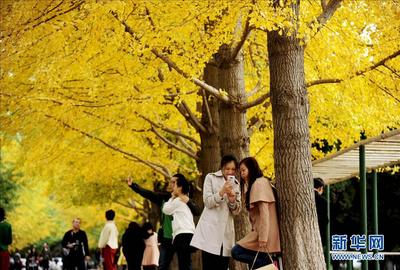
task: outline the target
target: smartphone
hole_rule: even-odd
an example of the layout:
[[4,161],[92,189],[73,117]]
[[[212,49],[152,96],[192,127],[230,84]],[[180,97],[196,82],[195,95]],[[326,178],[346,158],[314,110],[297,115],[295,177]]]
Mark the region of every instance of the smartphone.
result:
[[228,181],[233,185],[235,184],[235,176],[229,175],[228,177]]

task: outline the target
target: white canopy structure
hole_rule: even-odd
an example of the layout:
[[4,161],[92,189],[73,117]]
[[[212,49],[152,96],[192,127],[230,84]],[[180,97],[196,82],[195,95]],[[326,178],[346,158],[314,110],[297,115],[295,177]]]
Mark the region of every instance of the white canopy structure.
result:
[[393,165],[400,164],[400,128],[392,131],[384,133],[378,136],[361,141],[347,148],[318,160],[313,161],[313,177],[320,177],[324,180],[326,184],[331,184],[345,180],[353,177],[359,175],[360,167],[359,156],[360,158],[359,149],[362,144],[365,148],[365,165],[367,171]]

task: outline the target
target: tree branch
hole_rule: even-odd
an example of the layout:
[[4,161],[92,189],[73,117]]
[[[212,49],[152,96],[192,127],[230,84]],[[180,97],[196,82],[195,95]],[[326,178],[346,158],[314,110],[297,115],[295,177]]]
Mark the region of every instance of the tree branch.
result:
[[171,173],[169,171],[165,166],[152,162],[146,161],[140,158],[136,158],[128,156],[124,156],[125,159],[130,160],[134,162],[137,162],[142,163],[149,167],[155,171],[161,174],[166,178],[170,178],[171,177]]
[[[178,103],[174,105],[181,114],[190,124],[196,131],[202,130],[201,126],[202,126],[200,121],[194,115],[190,110],[188,106],[183,106],[183,104],[182,103]],[[178,89],[178,93],[171,93],[167,95],[164,95],[164,99],[168,101],[171,101],[171,103],[177,98],[175,97],[179,97],[181,94]],[[158,69],[159,78],[162,83],[164,80],[164,76],[162,73],[161,69]],[[183,136],[181,136],[193,141],[198,145],[200,145],[200,143],[191,138]]]
[[195,152],[192,148],[181,136],[177,136],[178,141],[187,149],[193,152],[194,154]]
[[129,157],[135,161],[146,165],[152,169],[158,172],[166,177],[170,177],[170,174],[168,174],[164,171],[158,168],[153,164],[133,154],[119,148],[111,144],[96,136],[90,134],[86,132],[72,126],[65,122],[50,115],[44,115],[48,118],[52,119],[69,129],[79,133],[89,138],[99,142],[105,146],[111,149],[124,155],[124,157]]
[[128,200],[129,205],[130,205],[134,208],[138,208],[137,205],[138,205],[143,208],[144,207],[144,203],[142,201],[134,200],[132,200],[131,198],[129,199]]
[[169,128],[161,126],[159,126],[159,128],[165,131],[178,137],[179,138],[184,138],[192,142],[197,146],[198,146],[202,145],[195,139],[191,137],[190,136]]
[[340,6],[343,0],[330,0],[328,4],[327,5],[325,0],[322,0],[321,3],[323,10],[323,11],[316,19],[309,23],[308,27],[311,28],[315,25],[317,24],[317,29],[313,36],[315,36],[323,27],[329,20]]
[[255,106],[261,104],[270,97],[270,93],[267,93],[254,100],[238,106],[239,110],[243,111]]
[[[57,5],[53,8],[48,11],[44,10],[44,12],[38,17],[31,20],[29,20],[22,25],[26,27],[25,28],[17,31],[17,34],[21,32],[25,32],[38,26],[42,24],[50,21],[58,17],[66,14],[78,8],[83,4],[86,2],[84,0],[80,0],[75,3],[73,2],[69,4],[70,8],[64,11],[60,10],[61,9],[55,10],[55,9],[59,8],[63,1],[62,1]],[[8,34],[6,36],[11,37],[15,31]],[[41,18],[48,15],[52,15],[50,17],[46,18]],[[49,14],[53,11],[57,12],[53,15]],[[28,24],[33,23],[35,24],[30,25]],[[49,5],[47,8],[51,7]],[[43,20],[38,20],[41,19]]]
[[398,102],[400,103],[400,99],[395,96],[385,87],[380,86],[379,84],[371,79],[367,79],[375,85],[381,90],[388,95]]
[[327,7],[327,2],[326,1],[328,0],[321,0],[321,6],[323,11],[325,11]]
[[368,68],[361,71],[357,71],[355,76],[362,75],[365,73],[375,69],[380,66],[385,64],[386,61],[393,59],[400,55],[400,50],[399,50],[394,53],[388,56],[375,64]]
[[114,200],[114,202],[118,204],[127,208],[134,209],[136,210],[135,207],[134,207],[129,204],[124,203],[117,200]]
[[198,133],[199,131],[199,127],[197,127],[194,121],[190,117],[183,105],[180,103],[176,104],[175,103],[175,107],[178,111],[186,120]]
[[[248,133],[250,137],[253,134],[254,130],[259,128],[266,123],[264,121],[258,117],[257,116],[253,116],[250,120],[250,123],[248,129]],[[270,105],[270,103],[268,102],[264,104],[263,103],[263,107],[267,109]]]
[[199,86],[221,101],[225,103],[232,103],[229,97],[219,90],[196,78],[192,78],[192,81],[198,86]]
[[146,14],[148,18],[153,29],[154,31],[156,27],[155,24],[150,15],[150,12],[146,5],[145,4],[145,8]]
[[132,203],[131,201],[128,201],[128,204],[123,203],[117,200],[113,200],[113,202],[127,208],[132,209],[137,212],[137,214],[143,217],[145,216],[145,214],[144,209],[142,209],[138,208],[135,204],[137,202]]
[[[386,61],[393,59],[400,55],[400,50],[399,50],[394,53],[386,57],[380,61],[373,65],[363,70],[358,71],[348,79],[352,79],[355,77],[362,75],[379,67],[380,66],[384,65]],[[309,87],[321,84],[334,83],[340,83],[345,80],[344,79],[334,78],[331,78],[327,79],[322,79],[313,81],[306,83],[306,86]]]
[[246,94],[247,97],[251,97],[255,94],[261,89],[265,87],[261,87],[261,80],[259,80],[256,85],[250,92]]
[[385,64],[383,66],[393,73],[395,75],[400,79],[400,75],[398,71],[397,71],[393,68]]
[[170,68],[175,70],[176,71],[185,78],[190,79],[195,85],[199,86],[220,100],[226,103],[229,103],[230,101],[229,97],[226,95],[222,94],[219,90],[196,78],[190,78],[189,74],[186,73],[177,66],[175,62],[174,62],[165,55],[159,52],[155,49],[152,49],[151,52],[167,64]]
[[[254,58],[254,55],[253,50],[251,45],[247,47],[249,48],[248,49],[251,63],[252,63],[252,65],[256,70],[257,77],[260,78],[262,77],[262,73],[259,66],[256,62]],[[267,65],[269,64],[267,58],[265,61]],[[252,42],[251,44],[253,44]]]
[[307,85],[305,86],[309,87],[321,84],[338,83],[340,83],[345,80],[343,79],[335,79],[331,78],[333,79],[325,79],[315,80],[305,84]]
[[[113,120],[109,119],[107,119],[103,117],[96,115],[91,112],[87,111],[83,111],[84,113],[88,115],[96,118],[102,121],[105,121],[112,124],[125,128],[126,127],[122,124]],[[149,129],[130,129],[130,131],[135,132],[141,132],[152,131]]]
[[174,135],[178,137],[181,137],[191,141],[197,145],[198,146],[202,145],[199,142],[188,135],[182,133],[171,129],[163,126],[138,113],[136,113],[139,117],[143,119],[152,125],[162,130]]
[[[207,132],[207,130],[201,123],[198,119],[193,113],[190,109],[186,102],[185,101],[181,101],[178,106],[180,105],[186,113],[187,114],[187,118],[190,119],[190,120],[194,126],[196,130],[201,131],[205,133]],[[186,117],[185,114],[184,117]]]
[[199,161],[199,157],[192,151],[190,151],[179,146],[173,142],[163,136],[153,127],[152,126],[152,130],[155,135],[162,141],[179,151],[186,154],[191,157],[195,159],[197,161]]
[[203,88],[201,91],[203,99],[203,103],[205,106],[209,124],[210,129],[211,128],[213,128],[213,117],[212,117],[208,102],[206,94]]
[[[165,55],[159,52],[154,48],[150,50],[152,53],[166,63],[170,68],[175,70],[176,71],[185,78],[190,80],[196,85],[201,87],[208,92],[213,95],[218,99],[226,103],[230,103],[231,102],[228,96],[223,94],[221,91],[196,78],[192,78],[186,73],[181,69],[170,59]],[[109,12],[124,26],[124,31],[130,34],[135,40],[140,41],[140,40],[134,31],[129,26],[125,21],[121,21],[119,18],[117,13],[113,11]],[[144,47],[149,48],[148,44]]]
[[[246,20],[245,27],[243,31],[242,36],[240,40],[232,52],[231,60],[233,60],[237,57],[245,42],[249,36],[252,29],[251,30],[250,23],[250,16],[248,16]],[[250,10],[249,15],[251,14],[252,10]]]

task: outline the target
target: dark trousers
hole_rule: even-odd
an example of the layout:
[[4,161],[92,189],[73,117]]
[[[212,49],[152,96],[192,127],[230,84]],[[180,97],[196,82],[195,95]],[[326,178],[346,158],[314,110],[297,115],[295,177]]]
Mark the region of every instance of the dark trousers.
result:
[[157,270],[157,266],[151,265],[153,266],[143,266],[143,270]]
[[63,259],[63,269],[66,270],[73,270],[77,269],[80,270],[84,270],[86,269],[84,257],[78,256],[68,256]]
[[144,256],[139,256],[143,254],[139,254],[137,255],[135,257],[135,255],[128,259],[129,258],[126,258],[127,262],[127,266],[128,270],[141,270],[142,266],[141,264],[142,262],[142,257]]
[[43,259],[41,262],[42,269],[45,270],[49,270],[49,260],[47,259]]
[[257,252],[252,250],[246,249],[242,247],[239,245],[235,245],[231,252],[233,260],[234,259],[241,262],[247,263],[250,267],[254,264],[253,268],[258,268],[269,264],[272,263],[268,254],[264,252],[260,252],[258,253],[256,261],[254,262]]
[[203,251],[202,252],[202,265],[203,265],[202,269],[205,270],[215,269],[222,270],[226,270],[228,269],[229,261],[229,257],[227,257],[220,255],[216,255]]
[[177,254],[178,258],[179,270],[192,270],[192,265],[191,256],[192,248],[190,247],[190,243],[193,236],[193,234],[189,233],[183,233],[177,235],[174,240],[173,245]]
[[172,239],[163,239],[159,247],[160,252],[159,263],[159,270],[168,270],[171,262],[172,261],[175,250],[172,244]]

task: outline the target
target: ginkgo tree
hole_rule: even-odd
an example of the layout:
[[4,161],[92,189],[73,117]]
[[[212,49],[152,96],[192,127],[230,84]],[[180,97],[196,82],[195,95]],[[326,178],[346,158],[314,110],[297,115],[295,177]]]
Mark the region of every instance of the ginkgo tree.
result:
[[[137,180],[153,178],[152,170],[166,177],[178,169],[194,177],[200,172],[204,174],[217,169],[220,155],[231,151],[241,158],[250,154],[256,155],[268,175],[275,174],[281,203],[283,252],[285,268],[304,269],[308,264],[323,269],[322,250],[319,244],[311,186],[311,163],[310,140],[325,139],[331,144],[339,140],[344,147],[358,139],[361,130],[372,136],[386,129],[399,127],[398,62],[399,43],[393,42],[398,35],[398,4],[389,1],[382,5],[367,0],[349,4],[333,0],[317,2],[277,1],[205,2],[152,1],[56,2],[8,2],[2,8],[2,31],[1,74],[2,128],[6,134],[20,134],[25,152],[20,169],[28,173],[38,172],[48,181],[54,175],[78,196],[88,192],[83,185],[75,185],[77,181],[96,187],[92,194],[109,194],[121,177],[131,172]],[[239,236],[246,233],[242,218],[237,224]],[[305,249],[316,256],[302,256]],[[4,143],[11,137],[1,136]],[[314,151],[313,155],[318,158],[322,154]],[[308,100],[306,86],[310,91]],[[111,197],[101,196],[105,201]]]

